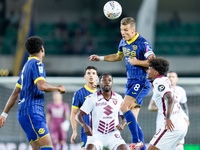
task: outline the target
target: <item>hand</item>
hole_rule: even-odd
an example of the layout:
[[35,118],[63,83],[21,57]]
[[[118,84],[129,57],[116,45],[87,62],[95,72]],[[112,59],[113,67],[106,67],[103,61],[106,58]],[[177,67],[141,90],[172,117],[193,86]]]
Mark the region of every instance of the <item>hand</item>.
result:
[[97,55],[92,55],[87,58],[91,61],[100,61],[100,57]]
[[121,124],[119,124],[115,127],[120,131],[122,131],[124,128],[125,127]]
[[166,122],[165,129],[170,130],[172,132],[173,131],[175,127],[172,122],[171,119],[166,119]]
[[77,133],[75,132],[74,131],[71,137],[71,140],[70,140],[73,145],[74,143],[73,139],[74,140],[75,140],[77,136]]
[[83,126],[85,134],[89,136],[92,136],[93,135],[92,130],[87,124],[84,124]]
[[0,128],[5,124],[6,118],[4,116],[0,116]]
[[65,87],[62,85],[57,86],[59,87],[58,91],[61,93],[65,93],[66,91]]
[[138,62],[141,60],[139,60],[135,57],[131,58],[127,61],[130,63],[130,64],[136,66],[134,65],[138,65]]

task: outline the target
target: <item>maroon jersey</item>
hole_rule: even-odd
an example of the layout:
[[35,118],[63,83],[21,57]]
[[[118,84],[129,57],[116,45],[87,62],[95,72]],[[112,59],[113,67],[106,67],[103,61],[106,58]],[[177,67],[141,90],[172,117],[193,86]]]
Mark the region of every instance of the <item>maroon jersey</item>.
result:
[[50,125],[50,130],[53,140],[54,138],[62,140],[64,138],[65,140],[66,136],[66,132],[62,130],[61,125],[66,119],[65,113],[66,115],[67,111],[69,114],[69,108],[68,104],[64,103],[60,104],[61,105],[56,105],[53,103],[52,103],[48,105],[48,114],[49,114],[51,119],[50,120],[49,127]]

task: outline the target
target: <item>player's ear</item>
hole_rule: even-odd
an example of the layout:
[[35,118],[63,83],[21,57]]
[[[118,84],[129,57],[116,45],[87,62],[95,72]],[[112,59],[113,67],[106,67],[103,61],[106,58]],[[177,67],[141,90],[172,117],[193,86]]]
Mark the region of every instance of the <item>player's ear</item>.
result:
[[42,46],[40,51],[43,52],[44,52],[44,47]]
[[160,75],[158,71],[156,70],[155,69],[154,75],[156,76]]

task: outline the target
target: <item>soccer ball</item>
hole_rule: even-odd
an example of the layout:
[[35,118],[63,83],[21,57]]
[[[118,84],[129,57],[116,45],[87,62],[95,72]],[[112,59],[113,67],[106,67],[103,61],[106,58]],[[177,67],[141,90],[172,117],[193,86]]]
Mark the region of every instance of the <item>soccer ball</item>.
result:
[[120,4],[116,1],[108,1],[104,6],[103,11],[105,16],[109,19],[117,19],[119,16],[120,18],[120,16],[122,12],[122,8]]

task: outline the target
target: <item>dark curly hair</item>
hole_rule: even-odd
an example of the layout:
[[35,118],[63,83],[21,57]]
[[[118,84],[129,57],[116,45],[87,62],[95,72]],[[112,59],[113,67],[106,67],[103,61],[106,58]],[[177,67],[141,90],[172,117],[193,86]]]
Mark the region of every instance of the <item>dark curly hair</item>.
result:
[[43,38],[41,38],[37,36],[31,36],[33,37],[29,37],[26,42],[25,45],[26,51],[30,54],[32,54],[39,53],[42,48],[42,47],[44,43],[42,39]]
[[156,57],[154,58],[153,58],[148,61],[149,63],[149,67],[151,67],[155,69],[155,70],[159,72],[160,75],[166,75],[169,69],[169,62],[165,59],[161,57]]
[[102,73],[99,78],[99,82],[101,82],[101,80],[103,77],[104,76],[109,75],[107,76],[111,76],[112,80],[113,78],[111,74],[112,73]]

